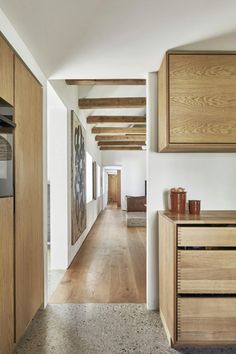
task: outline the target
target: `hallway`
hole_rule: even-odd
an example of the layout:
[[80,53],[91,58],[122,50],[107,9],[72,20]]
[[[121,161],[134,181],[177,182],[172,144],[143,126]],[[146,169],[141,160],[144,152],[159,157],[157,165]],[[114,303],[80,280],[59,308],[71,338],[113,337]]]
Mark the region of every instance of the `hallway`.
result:
[[51,304],[75,303],[146,303],[146,297],[146,228],[126,228],[126,213],[122,210],[111,207],[107,207],[100,215],[94,225],[70,267],[66,272],[62,280],[54,293],[50,299]]

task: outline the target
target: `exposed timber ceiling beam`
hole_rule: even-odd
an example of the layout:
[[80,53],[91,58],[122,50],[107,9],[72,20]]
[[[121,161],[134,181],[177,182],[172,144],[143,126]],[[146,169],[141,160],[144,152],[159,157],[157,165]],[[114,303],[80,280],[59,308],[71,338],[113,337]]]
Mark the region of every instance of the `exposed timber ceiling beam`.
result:
[[67,79],[66,82],[67,85],[146,85],[146,80],[144,79]]
[[132,145],[130,146],[135,145],[144,146],[146,144],[145,141],[99,141],[98,144],[98,146],[117,145],[115,146],[130,145]]
[[122,127],[93,127],[91,131],[92,131],[93,134],[99,134],[114,133],[119,133],[138,134],[145,134],[146,132],[146,128],[138,128],[126,127],[128,128]]
[[113,108],[136,108],[145,107],[146,105],[146,98],[144,97],[122,97],[118,98],[87,98],[79,99],[79,108],[84,109],[94,109]]
[[144,150],[143,150],[141,146],[122,146],[118,147],[117,145],[117,147],[113,146],[107,146],[105,147],[100,147],[100,150],[141,150],[146,151]]
[[144,116],[109,116],[100,115],[102,116],[96,115],[92,116],[88,116],[87,118],[87,122],[88,124],[105,123],[115,123],[134,124],[145,124],[146,122],[146,117]]
[[122,135],[96,135],[95,138],[96,141],[145,141],[146,139],[146,135],[143,135],[139,134],[141,135],[128,135],[130,136]]

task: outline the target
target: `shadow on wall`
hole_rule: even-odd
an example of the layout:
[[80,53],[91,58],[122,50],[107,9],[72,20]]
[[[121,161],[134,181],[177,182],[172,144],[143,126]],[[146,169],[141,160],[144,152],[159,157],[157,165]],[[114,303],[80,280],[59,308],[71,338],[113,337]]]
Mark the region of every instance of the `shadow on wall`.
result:
[[235,30],[224,34],[218,35],[220,36],[209,37],[205,39],[190,43],[189,43],[185,45],[173,48],[170,50],[195,50],[193,51],[202,50],[210,50],[231,51],[235,51],[236,49],[235,45],[236,41],[236,28]]
[[167,188],[165,191],[164,189],[163,196],[164,210],[168,210],[169,208],[169,191]]

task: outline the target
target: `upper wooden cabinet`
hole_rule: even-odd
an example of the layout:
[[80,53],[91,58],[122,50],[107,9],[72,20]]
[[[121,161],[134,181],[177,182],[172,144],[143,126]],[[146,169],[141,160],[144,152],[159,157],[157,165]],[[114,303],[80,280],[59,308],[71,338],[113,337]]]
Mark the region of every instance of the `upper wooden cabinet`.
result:
[[168,52],[165,56],[158,75],[158,96],[159,115],[158,144],[159,151],[163,152],[206,151],[236,151],[236,54],[232,53],[211,52],[207,53],[197,52]]
[[8,103],[13,106],[13,59],[14,55],[13,51],[8,44],[3,38],[0,34],[0,99],[2,99]]

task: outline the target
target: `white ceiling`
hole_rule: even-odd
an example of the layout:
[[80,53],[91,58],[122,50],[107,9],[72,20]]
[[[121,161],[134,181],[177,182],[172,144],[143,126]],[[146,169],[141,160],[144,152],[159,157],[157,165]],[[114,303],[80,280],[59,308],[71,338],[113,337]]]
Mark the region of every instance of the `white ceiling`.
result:
[[157,70],[164,52],[169,49],[186,45],[225,34],[235,33],[236,27],[236,0],[101,0],[0,0],[0,6],[30,50],[47,76],[54,79],[75,78],[144,78],[147,72]]

